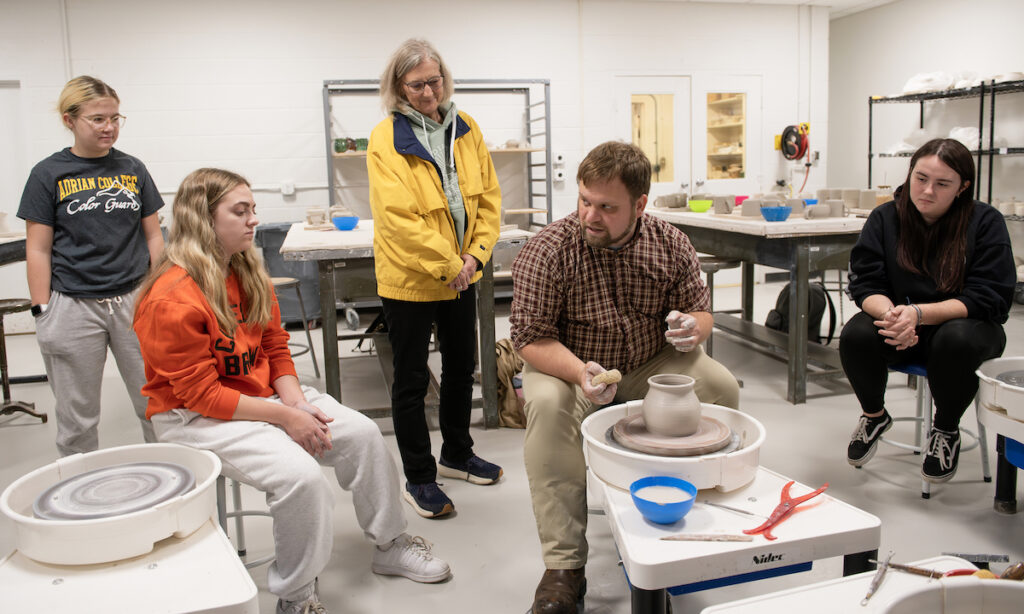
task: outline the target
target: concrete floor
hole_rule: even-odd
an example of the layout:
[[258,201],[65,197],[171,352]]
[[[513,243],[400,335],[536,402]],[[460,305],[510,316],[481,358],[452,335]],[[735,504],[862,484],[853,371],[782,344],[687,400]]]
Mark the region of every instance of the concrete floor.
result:
[[[855,398],[846,384],[809,385],[809,402],[795,406],[786,402],[786,366],[721,334],[716,337],[715,355],[744,382],[740,407],[764,423],[769,435],[760,455],[762,465],[807,484],[831,483],[829,494],[882,518],[882,552],[894,551],[896,561],[914,561],[947,552],[1008,554],[1012,562],[1024,560],[1024,513],[1006,517],[991,510],[994,485],[982,482],[979,453],[964,453],[957,475],[949,484],[934,486],[930,501],[920,498],[919,457],[883,445],[867,467],[859,471],[846,464],[845,449],[859,412]],[[419,585],[404,579],[374,575],[369,568],[371,548],[358,530],[348,493],[338,490],[333,557],[320,578],[321,598],[332,613],[423,612],[526,612],[543,569],[522,457],[522,430],[484,430],[481,410],[473,411],[475,451],[505,468],[505,477],[496,485],[484,487],[448,480],[443,488],[456,504],[457,513],[446,519],[424,520],[408,509],[409,531],[433,541],[435,553],[449,561],[455,576],[441,585]],[[52,417],[45,426],[27,417],[0,418],[0,488],[56,458],[52,395],[47,384],[21,384],[13,387],[14,398],[33,402]],[[594,514],[587,533],[591,545],[586,613],[629,612],[629,593],[606,519]],[[809,572],[677,597],[672,599],[674,612],[697,612],[709,605],[841,576],[842,562],[839,558],[817,562]],[[107,447],[141,442],[141,434],[112,361],[107,361],[100,445]],[[361,356],[342,347],[344,402],[353,407],[375,407],[389,403],[374,357]],[[14,335],[7,339],[12,375],[43,373],[34,335]],[[891,378],[887,405],[894,414],[912,413],[914,395],[901,375]],[[1015,306],[1008,323],[1006,356],[1024,355],[1024,306]],[[252,519],[246,524],[250,555],[266,554],[270,547],[269,519]],[[757,321],[773,304],[781,284],[764,284],[756,289]],[[275,597],[266,591],[266,566],[250,571],[260,591],[261,612],[273,612]],[[0,555],[15,549],[14,525],[5,517],[0,520]],[[738,287],[719,287],[716,292],[716,308],[725,309],[739,305]],[[323,389],[323,380],[315,379],[308,355],[296,359],[302,382]],[[508,336],[508,302],[498,303],[498,338]],[[377,420],[398,462],[391,421]],[[247,507],[262,507],[262,496],[246,487]],[[963,426],[974,429],[974,415],[966,415]],[[318,329],[313,336],[320,357],[320,333]],[[432,434],[436,451],[441,443],[436,429]],[[856,311],[846,303],[847,317]],[[994,437],[988,446],[994,459]],[[366,325],[373,314],[363,314]]]

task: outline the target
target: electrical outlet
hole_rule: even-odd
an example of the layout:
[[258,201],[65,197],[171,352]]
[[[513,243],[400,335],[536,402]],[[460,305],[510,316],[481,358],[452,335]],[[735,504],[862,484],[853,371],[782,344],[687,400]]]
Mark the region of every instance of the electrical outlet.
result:
[[290,181],[285,181],[281,183],[280,190],[282,195],[289,196],[295,194],[295,186],[294,182]]

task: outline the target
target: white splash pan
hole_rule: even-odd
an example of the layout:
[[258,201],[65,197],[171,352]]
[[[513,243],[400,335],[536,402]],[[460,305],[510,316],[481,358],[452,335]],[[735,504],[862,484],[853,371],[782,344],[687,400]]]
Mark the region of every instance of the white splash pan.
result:
[[702,414],[724,422],[740,440],[739,448],[731,452],[718,452],[692,457],[674,457],[656,456],[623,449],[609,444],[606,439],[606,431],[623,417],[640,412],[643,401],[637,400],[605,408],[594,413],[583,421],[581,429],[584,438],[583,447],[591,471],[599,478],[616,487],[627,490],[632,482],[642,477],[657,475],[679,477],[692,483],[699,489],[714,488],[725,493],[747,484],[755,477],[759,464],[759,450],[767,435],[762,424],[752,417],[739,411],[716,405],[702,403]]
[[885,614],[931,614],[940,612],[946,614],[1001,614],[1020,611],[1021,604],[1024,599],[1024,582],[998,579],[982,579],[971,576],[943,578],[915,589],[896,599],[887,607],[881,611]]
[[997,410],[1005,410],[1009,417],[1024,422],[1024,388],[1014,386],[996,379],[998,375],[1009,371],[1024,370],[1024,357],[1005,357],[986,361],[975,371],[979,378],[979,396],[981,404],[987,408]]
[[[220,459],[212,453],[175,444],[142,444],[113,448],[69,456],[24,475],[6,488],[0,497],[0,511],[15,522],[17,530],[17,549],[26,556],[42,563],[74,565],[104,563],[145,554],[152,550],[154,543],[171,536],[182,538],[191,534],[216,513],[216,494],[214,485],[221,470]],[[116,465],[139,462],[168,462],[180,464],[193,472],[196,483],[192,490],[147,509],[107,518],[80,520],[43,520],[33,516],[33,503],[40,494],[56,483],[79,474]]]

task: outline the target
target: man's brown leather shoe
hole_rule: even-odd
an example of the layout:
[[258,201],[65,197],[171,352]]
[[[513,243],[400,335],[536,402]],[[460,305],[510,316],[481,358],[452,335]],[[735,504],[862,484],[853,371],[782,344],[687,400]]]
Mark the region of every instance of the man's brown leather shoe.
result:
[[586,590],[585,568],[571,570],[546,570],[536,590],[534,603],[532,609],[532,614],[578,614],[577,603],[582,601]]

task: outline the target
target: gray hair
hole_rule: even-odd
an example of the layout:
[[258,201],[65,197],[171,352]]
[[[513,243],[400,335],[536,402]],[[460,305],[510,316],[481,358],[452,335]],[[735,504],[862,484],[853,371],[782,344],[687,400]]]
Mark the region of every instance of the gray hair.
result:
[[453,93],[454,85],[450,71],[437,50],[425,39],[408,39],[393,53],[380,79],[380,92],[383,109],[386,115],[397,109],[404,112],[412,109],[404,93],[404,76],[425,60],[429,59],[438,63],[443,80],[443,89],[439,96],[439,103],[443,105],[449,101]]

